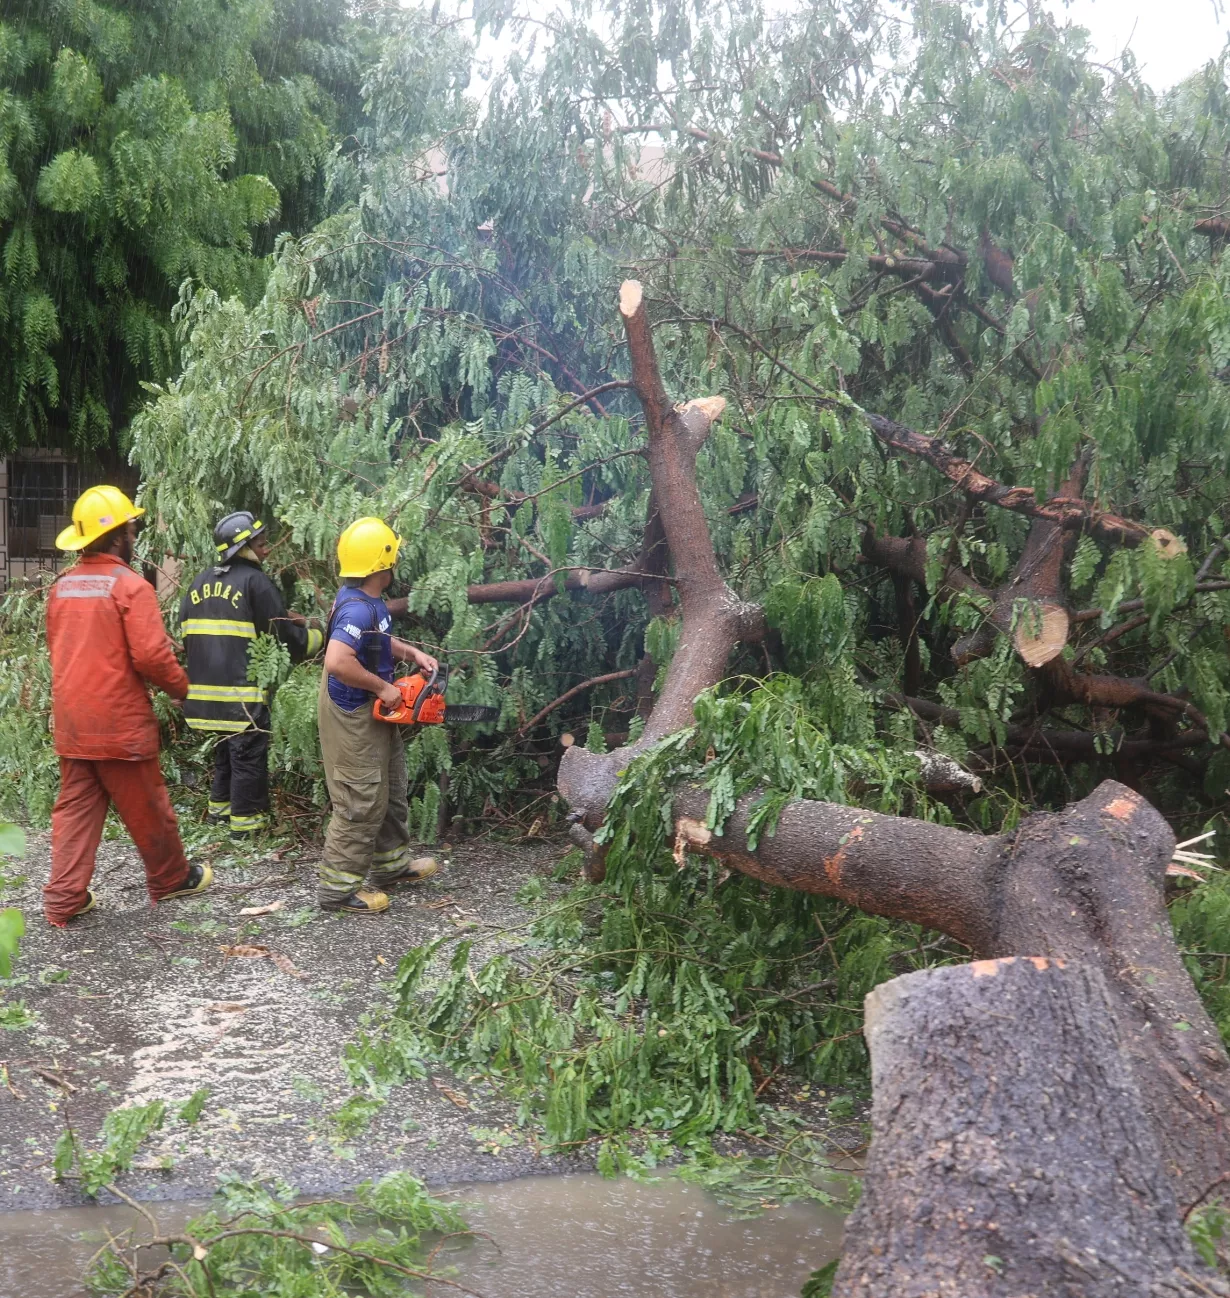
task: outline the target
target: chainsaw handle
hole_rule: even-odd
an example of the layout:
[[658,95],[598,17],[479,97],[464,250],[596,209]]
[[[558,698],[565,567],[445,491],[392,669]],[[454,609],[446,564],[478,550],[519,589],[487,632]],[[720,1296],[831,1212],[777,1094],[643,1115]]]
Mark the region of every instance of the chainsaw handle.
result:
[[423,689],[419,693],[416,699],[411,713],[410,724],[417,724],[422,707],[427,698],[431,695],[440,673],[439,664],[432,670]]

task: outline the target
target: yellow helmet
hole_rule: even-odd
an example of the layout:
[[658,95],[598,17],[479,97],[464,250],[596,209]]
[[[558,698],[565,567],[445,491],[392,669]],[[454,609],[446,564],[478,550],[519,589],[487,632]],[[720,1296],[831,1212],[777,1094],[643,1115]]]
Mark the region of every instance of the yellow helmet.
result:
[[89,488],[79,496],[72,510],[72,525],[61,531],[55,540],[57,548],[68,551],[82,550],[105,534],[142,515],[146,511],[135,506],[126,494],[113,486],[101,485]]
[[337,550],[341,577],[363,578],[384,570],[392,569],[395,565],[401,540],[380,518],[365,517],[354,521],[340,536]]

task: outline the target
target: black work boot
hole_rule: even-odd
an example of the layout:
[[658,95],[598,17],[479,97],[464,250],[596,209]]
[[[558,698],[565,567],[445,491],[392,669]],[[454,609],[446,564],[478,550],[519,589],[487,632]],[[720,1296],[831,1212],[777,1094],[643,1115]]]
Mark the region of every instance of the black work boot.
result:
[[213,880],[212,866],[205,864],[194,863],[189,866],[188,874],[183,885],[175,891],[165,895],[161,900],[199,894],[206,890],[211,884]]

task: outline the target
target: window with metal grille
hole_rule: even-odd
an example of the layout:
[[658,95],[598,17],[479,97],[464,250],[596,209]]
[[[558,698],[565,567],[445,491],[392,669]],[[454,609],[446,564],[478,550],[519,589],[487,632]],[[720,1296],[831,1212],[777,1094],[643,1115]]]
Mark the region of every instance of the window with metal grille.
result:
[[55,539],[59,531],[70,523],[72,505],[80,490],[80,473],[77,464],[61,460],[12,458],[8,466],[8,546],[10,558],[35,558],[55,554]]

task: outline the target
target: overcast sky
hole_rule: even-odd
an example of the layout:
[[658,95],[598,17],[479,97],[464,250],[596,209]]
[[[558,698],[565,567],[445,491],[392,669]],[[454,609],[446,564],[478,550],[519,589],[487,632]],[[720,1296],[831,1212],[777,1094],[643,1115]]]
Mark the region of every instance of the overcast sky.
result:
[[1226,39],[1228,29],[1224,3],[1214,4],[1214,0],[1072,0],[1071,4],[1050,3],[1045,6],[1062,22],[1063,15],[1089,30],[1101,58],[1108,60],[1130,44],[1146,79],[1155,89],[1167,89],[1220,53]]
[[[1221,52],[1230,29],[1226,13],[1230,0],[1041,0],[1041,7],[1062,24],[1066,18],[1090,31],[1098,56],[1107,63],[1130,44],[1146,80],[1157,90],[1166,90]],[[501,40],[492,40],[488,34],[480,45],[480,56],[491,61],[492,71],[498,71],[512,46],[511,32],[506,30]],[[792,0],[768,0],[769,11],[789,12]],[[455,0],[458,11],[468,12],[471,0]],[[554,8],[553,0],[539,0],[544,11]]]

